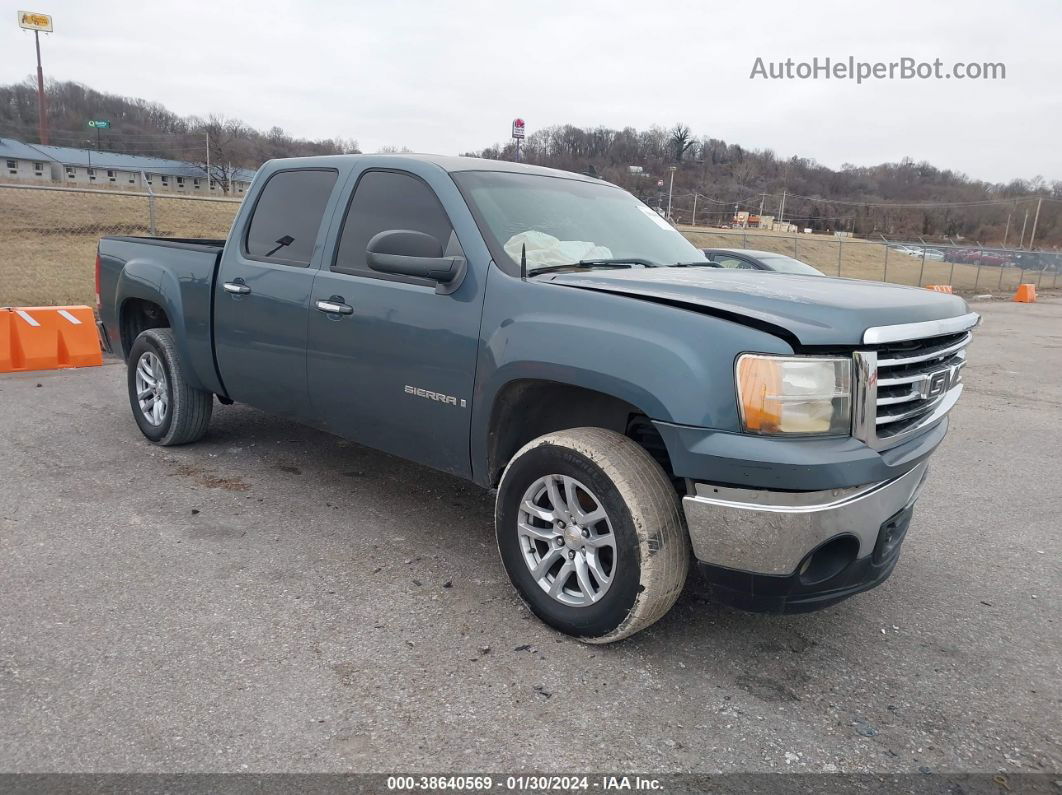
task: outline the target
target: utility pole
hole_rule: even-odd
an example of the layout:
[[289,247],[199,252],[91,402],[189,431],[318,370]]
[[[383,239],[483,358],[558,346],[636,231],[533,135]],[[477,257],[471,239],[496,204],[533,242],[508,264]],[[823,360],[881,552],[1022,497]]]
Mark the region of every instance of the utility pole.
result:
[[1038,219],[1040,212],[1042,202],[1042,198],[1039,198],[1038,200],[1034,217],[1034,221],[1030,236],[1029,250],[1032,250],[1034,245]]
[[39,39],[40,30],[34,30],[37,64],[38,96],[39,130],[39,137],[42,145],[48,145],[48,130],[46,110],[46,103],[44,89],[44,82]]
[[1006,248],[1007,241],[1009,233],[1009,229],[1011,222],[1012,211],[1008,213],[1008,214],[1002,246],[1002,248]]
[[1019,249],[1023,248],[1025,231],[1028,218],[1028,210],[1025,210],[1024,218],[1022,226],[1020,239],[1019,244]]
[[779,223],[784,222],[784,212],[786,197],[786,191],[787,190],[783,189],[783,194],[781,200],[779,212]]
[[759,215],[762,219],[764,208],[766,194],[765,192],[761,194],[761,200],[759,210]]
[[696,212],[698,195],[695,191],[693,201],[693,206],[691,220],[691,226],[696,226]]
[[206,131],[206,170],[208,182],[207,189],[208,191],[212,189],[212,185],[210,171],[210,146],[209,131]]
[[677,167],[673,165],[668,168],[670,174],[667,209],[667,219],[671,221],[672,199],[674,176]]

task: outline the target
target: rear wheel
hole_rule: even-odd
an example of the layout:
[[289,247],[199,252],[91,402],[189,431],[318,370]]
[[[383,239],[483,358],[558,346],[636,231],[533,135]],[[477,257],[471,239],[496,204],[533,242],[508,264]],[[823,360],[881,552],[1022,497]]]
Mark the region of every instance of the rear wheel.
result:
[[499,484],[496,507],[496,529],[501,557],[512,582],[533,612],[547,624],[593,644],[620,640],[654,623],[670,609],[683,588],[689,565],[689,543],[678,499],[666,474],[648,453],[627,437],[605,429],[581,428],[549,434],[530,442],[513,457]]
[[205,433],[212,413],[213,397],[212,393],[190,387],[174,341],[172,330],[165,328],[154,328],[143,331],[135,340],[129,353],[127,381],[131,408],[136,422],[144,436],[163,447],[198,441]]

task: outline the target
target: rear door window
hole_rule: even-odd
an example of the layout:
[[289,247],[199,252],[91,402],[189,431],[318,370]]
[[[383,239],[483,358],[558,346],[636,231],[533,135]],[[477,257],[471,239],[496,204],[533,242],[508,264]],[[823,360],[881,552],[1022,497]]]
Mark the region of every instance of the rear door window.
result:
[[259,195],[248,226],[245,244],[245,253],[248,258],[304,267],[310,262],[321,225],[325,209],[338,177],[338,171],[327,169],[305,169],[278,172],[270,177]]

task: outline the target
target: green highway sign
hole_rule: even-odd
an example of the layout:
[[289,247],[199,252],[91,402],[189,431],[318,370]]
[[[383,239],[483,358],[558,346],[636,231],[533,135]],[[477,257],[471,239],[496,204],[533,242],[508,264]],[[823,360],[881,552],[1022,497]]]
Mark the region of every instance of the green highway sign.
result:
[[100,129],[105,129],[110,128],[111,124],[110,120],[91,120],[87,122],[89,128]]

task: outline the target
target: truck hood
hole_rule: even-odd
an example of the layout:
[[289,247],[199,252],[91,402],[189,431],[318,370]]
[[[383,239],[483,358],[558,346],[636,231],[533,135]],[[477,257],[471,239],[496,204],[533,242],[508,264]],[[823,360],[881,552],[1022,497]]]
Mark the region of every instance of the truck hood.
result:
[[861,345],[864,331],[870,327],[912,323],[956,317],[969,312],[962,298],[919,288],[849,279],[722,269],[661,267],[651,269],[603,270],[552,274],[542,280],[559,285],[605,292],[680,306],[761,327],[806,346]]

